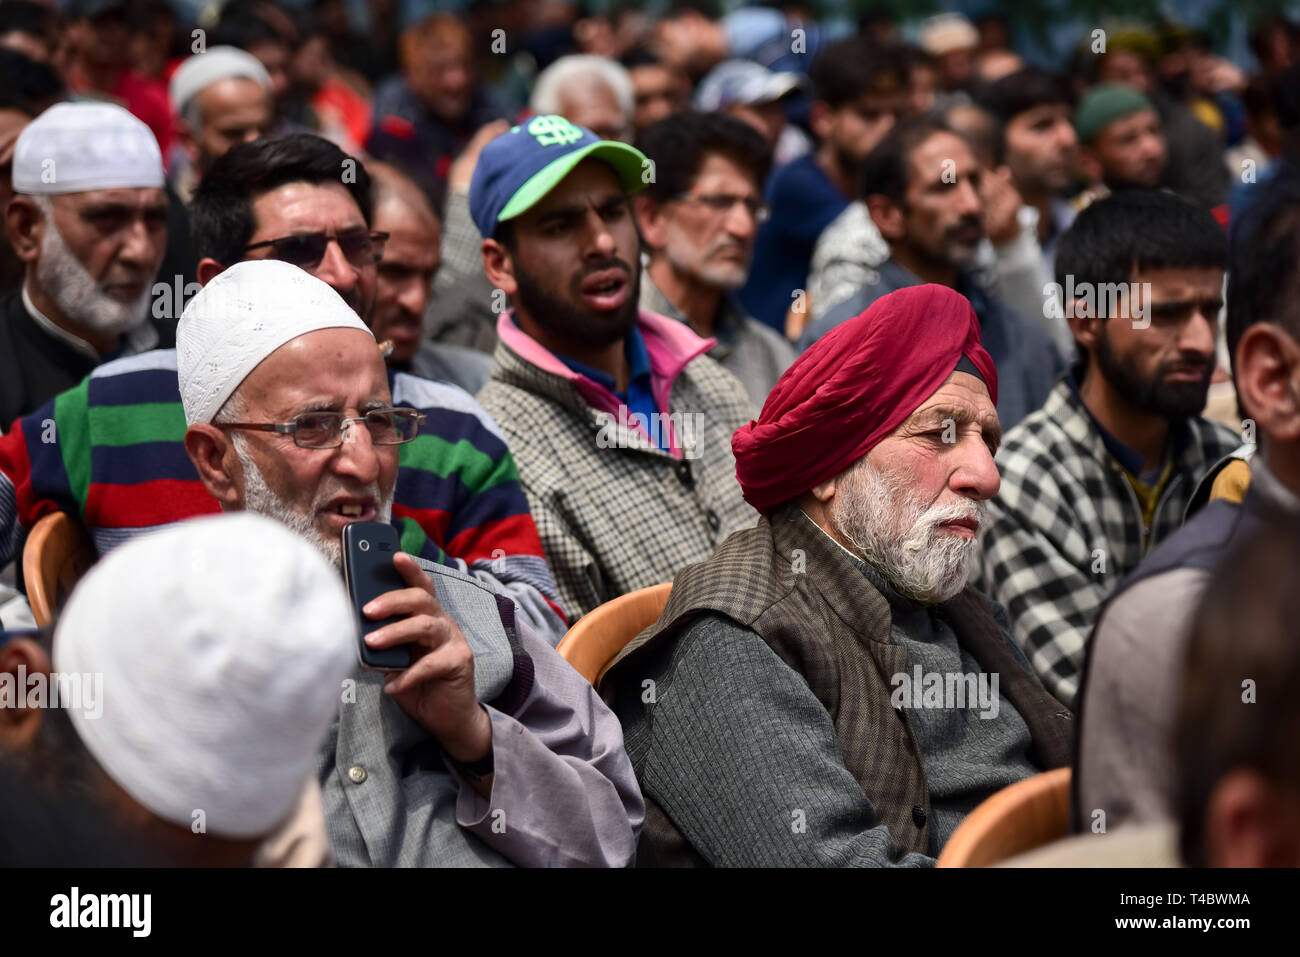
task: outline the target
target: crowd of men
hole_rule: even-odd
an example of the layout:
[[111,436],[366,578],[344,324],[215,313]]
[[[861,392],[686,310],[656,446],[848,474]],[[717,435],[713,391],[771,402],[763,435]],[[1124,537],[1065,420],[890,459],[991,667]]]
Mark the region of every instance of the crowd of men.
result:
[[[970,811],[995,792],[1049,769],[1072,767],[1072,837],[1035,860],[1300,866],[1300,766],[1291,747],[1300,646],[1290,631],[1300,496],[1300,27],[1275,17],[1253,25],[1254,75],[1214,54],[1211,38],[1177,26],[1102,30],[1061,74],[1026,62],[1008,43],[1009,20],[945,14],[902,26],[881,12],[838,28],[777,8],[576,14],[572,4],[510,4],[398,23],[396,9],[376,3],[363,36],[338,0],[287,10],[264,0],[233,0],[192,26],[159,0],[0,1],[0,201],[0,794],[0,844],[12,861],[297,866],[931,866]],[[36,523],[61,511],[83,528],[99,557],[51,624],[38,628],[20,565]],[[624,644],[594,687],[555,650],[575,621],[618,597],[668,581],[673,586],[659,620]],[[343,584],[343,528],[359,521],[395,525],[401,586],[352,610]],[[359,665],[357,647],[409,649],[409,665],[385,673]],[[54,706],[32,690],[73,687],[81,701]]]

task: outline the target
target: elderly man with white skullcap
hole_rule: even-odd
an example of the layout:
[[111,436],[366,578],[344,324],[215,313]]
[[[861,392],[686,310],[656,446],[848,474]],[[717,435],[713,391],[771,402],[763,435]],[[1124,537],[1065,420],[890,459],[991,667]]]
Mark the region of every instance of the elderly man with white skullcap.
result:
[[199,518],[128,543],[91,569],[72,594],[55,630],[51,656],[36,638],[11,638],[0,650],[0,686],[19,689],[24,701],[0,729],[0,750],[29,769],[34,788],[90,797],[133,856],[171,865],[225,866],[272,862],[267,852],[284,846],[286,834],[318,849],[311,861],[281,857],[276,863],[324,863],[329,860],[315,766],[355,658],[356,629],[345,592],[331,566],[312,547],[271,520],[250,514]]
[[[401,553],[393,561],[406,586],[375,598],[361,609],[369,620],[401,619],[365,634],[372,649],[409,645],[412,663],[398,674],[359,670],[318,769],[334,856],[344,866],[626,866],[633,855],[644,810],[617,720],[578,673],[519,616],[514,601],[466,574]],[[414,409],[393,409],[385,366],[373,334],[333,289],[296,266],[272,260],[239,262],[212,279],[187,305],[177,331],[178,380],[186,422],[185,448],[207,490],[226,511],[247,510],[274,517],[312,543],[338,566],[343,528],[355,521],[389,522],[398,471],[397,446],[416,437]]]
[[14,148],[12,197],[4,214],[14,252],[26,264],[23,285],[0,300],[0,429],[82,380],[94,367],[107,359],[154,349],[159,335],[148,322],[151,290],[167,243],[168,207],[161,156],[154,136],[144,123],[116,105],[88,102],[55,104],[23,129]]
[[216,46],[185,60],[171,77],[169,93],[173,108],[178,115],[177,143],[184,156],[184,163],[173,156],[170,178],[179,195],[188,202],[198,181],[215,161],[236,145],[268,135],[274,124],[274,108],[270,76],[259,60],[243,50],[229,46]]

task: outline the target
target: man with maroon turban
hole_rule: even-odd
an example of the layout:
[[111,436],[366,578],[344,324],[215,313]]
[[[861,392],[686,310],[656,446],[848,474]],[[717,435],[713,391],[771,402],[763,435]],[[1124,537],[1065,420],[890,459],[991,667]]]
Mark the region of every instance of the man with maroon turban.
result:
[[623,651],[601,684],[604,696],[619,716],[647,806],[637,863],[755,866],[929,865],[967,813],[998,789],[1069,760],[1072,716],[1045,691],[1010,638],[1002,610],[966,585],[986,502],[1000,486],[993,455],[999,440],[996,368],[980,343],[978,319],[966,298],[946,287],[927,284],[890,293],[819,340],[779,379],[760,415],[732,438],[738,477],[747,501],[763,514],[756,527],[731,535],[708,560],[680,570],[662,617]]

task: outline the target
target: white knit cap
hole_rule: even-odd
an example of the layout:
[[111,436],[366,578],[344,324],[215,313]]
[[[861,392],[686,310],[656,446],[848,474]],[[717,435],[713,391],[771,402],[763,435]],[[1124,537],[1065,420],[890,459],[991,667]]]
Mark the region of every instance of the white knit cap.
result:
[[53,645],[53,666],[58,675],[102,675],[102,714],[75,707],[68,714],[82,742],[107,774],[138,803],[164,820],[191,829],[201,810],[206,832],[231,839],[266,836],[294,810],[340,704],[342,683],[357,659],[354,617],[339,576],[312,545],[274,521],[248,512],[188,520],[125,544],[97,563],[76,587],[58,623]]
[[291,339],[316,330],[344,327],[364,331],[373,338],[372,332],[331,286],[296,266],[277,260],[250,260],[235,264],[210,281],[187,304],[177,326],[177,360],[179,387],[187,425],[211,421],[224,403],[260,362]]
[[129,188],[160,188],[165,185],[161,154],[155,136],[143,122],[121,107],[103,102],[58,103],[37,116],[20,134],[15,145],[12,173],[13,191],[20,194],[63,194],[102,189]]
[[268,92],[271,88],[271,79],[266,69],[258,59],[245,51],[233,46],[215,46],[205,52],[187,58],[175,71],[169,84],[169,96],[176,113],[182,113],[191,100],[209,86],[223,79],[244,78],[254,80]]

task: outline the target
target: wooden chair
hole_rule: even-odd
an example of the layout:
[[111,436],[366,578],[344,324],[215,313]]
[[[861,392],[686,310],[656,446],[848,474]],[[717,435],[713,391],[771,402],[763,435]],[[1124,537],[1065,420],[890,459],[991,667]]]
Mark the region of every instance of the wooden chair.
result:
[[595,686],[613,660],[629,641],[657,620],[666,604],[672,586],[670,582],[637,590],[605,603],[583,616],[566,634],[556,649],[590,683]]
[[992,865],[1067,836],[1070,798],[1071,770],[1067,767],[1038,774],[1001,790],[984,801],[967,816],[945,845],[937,861],[937,867],[983,867]]
[[80,578],[96,560],[97,554],[87,533],[74,517],[64,512],[56,512],[39,519],[28,536],[23,553],[23,572],[28,599],[36,622],[43,627],[50,624]]

